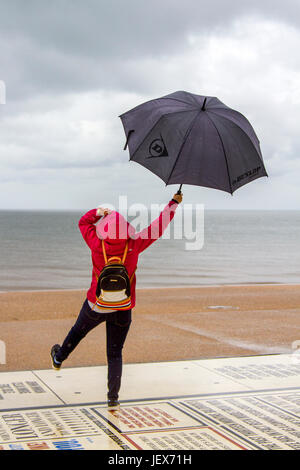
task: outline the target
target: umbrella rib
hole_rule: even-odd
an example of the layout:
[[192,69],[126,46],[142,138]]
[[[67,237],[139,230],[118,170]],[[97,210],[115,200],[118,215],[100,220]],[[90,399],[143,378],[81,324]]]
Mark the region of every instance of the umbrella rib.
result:
[[[158,99],[165,99],[174,100],[186,104],[184,105],[189,105],[191,104],[185,101],[181,100],[180,100],[176,98],[171,98],[163,97]],[[157,101],[157,98],[150,100],[146,102],[147,104],[153,102]],[[126,115],[126,114],[131,111],[126,111],[128,112],[122,113],[122,114],[118,116],[120,118]],[[136,109],[145,105],[145,103],[141,103],[141,104],[135,107],[137,108],[133,108]]]
[[[265,176],[269,177],[268,176],[263,159],[263,157],[260,148],[260,142],[253,128],[253,131],[257,139],[259,152],[257,149],[255,145],[250,137],[244,129],[239,125],[228,117],[227,119],[243,133],[254,148],[261,162],[263,168],[266,174]],[[251,124],[245,116],[239,112],[235,110],[232,110],[244,118],[249,124],[252,128]],[[211,112],[217,116],[219,115],[210,110],[210,112]],[[223,146],[223,143],[221,137],[220,138]],[[220,109],[222,108],[217,108]],[[226,162],[227,164],[227,159]]]
[[[190,103],[176,98],[166,97],[164,99],[172,100],[177,101],[183,103],[187,105],[194,106]],[[196,104],[199,106],[199,105],[197,102]]]
[[[227,119],[234,125],[243,132],[243,133],[248,139],[251,143],[252,145],[255,149],[259,156],[263,163],[261,152],[257,152],[257,150],[255,146],[250,137],[244,129],[235,122],[233,121],[228,117],[224,118]],[[247,121],[248,121],[249,125],[252,127],[250,122],[246,119],[246,117],[242,115],[242,114],[235,110],[232,111],[234,111],[240,115]],[[255,132],[253,128],[253,131],[258,141],[258,145],[260,145],[260,143],[258,137],[257,137]],[[208,110],[211,112],[217,116],[218,116],[218,114],[213,112],[214,111]]]
[[178,160],[184,145],[199,115],[203,111],[200,109],[197,114],[194,118],[190,126],[186,132],[186,134],[184,138],[181,146],[176,159],[173,166],[168,178],[166,185],[168,185],[168,183],[171,177]]
[[130,161],[131,160],[143,144],[149,135],[155,127],[161,120],[161,119],[170,114],[174,115],[177,114],[181,113],[190,112],[194,110],[192,109],[188,109],[190,110],[185,110],[174,112],[166,113],[164,114],[158,119],[150,130],[145,136],[141,143],[139,145],[130,157]]
[[228,177],[230,188],[231,195],[233,194],[232,185],[231,183],[229,169],[227,157],[225,149],[222,138],[215,124],[211,118],[209,116],[207,112],[207,116],[209,120],[213,125],[216,130],[221,142],[222,147],[224,154],[226,165]]
[[[121,118],[127,114],[128,113],[132,111],[133,109],[136,110],[136,109],[141,107],[145,105],[145,103],[142,103],[136,106],[136,107],[129,111],[127,111],[119,115],[118,117]],[[146,102],[147,104],[152,102],[157,101],[157,98],[149,100]]]

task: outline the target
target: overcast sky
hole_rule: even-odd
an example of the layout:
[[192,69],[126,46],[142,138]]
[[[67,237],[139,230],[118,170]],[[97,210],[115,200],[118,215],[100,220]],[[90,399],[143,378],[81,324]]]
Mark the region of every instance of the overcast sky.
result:
[[153,0],[0,0],[0,78],[6,85],[6,104],[0,104],[0,209],[89,209],[106,202],[118,205],[118,195],[127,195],[129,204],[167,201],[178,188],[174,186],[166,187],[160,179],[137,164],[129,161],[128,151],[123,151],[125,137],[119,115],[144,101],[180,90],[185,90],[201,95],[216,96],[227,105],[238,110],[250,120],[259,139],[269,178],[261,178],[237,190],[233,196],[217,190],[188,186],[184,186],[184,200],[188,203],[203,203],[207,209],[299,209],[300,193],[300,145],[299,134],[300,112],[300,0]]

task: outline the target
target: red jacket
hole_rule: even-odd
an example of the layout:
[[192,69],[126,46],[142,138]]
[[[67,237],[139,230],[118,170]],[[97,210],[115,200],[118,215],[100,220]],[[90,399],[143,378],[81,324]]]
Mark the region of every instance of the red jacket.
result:
[[[134,228],[118,213],[114,213],[114,221],[116,221],[116,215],[118,216],[117,220],[126,223],[128,228],[126,235],[118,238],[115,231],[115,236],[109,237],[109,216],[103,217],[97,216],[97,209],[93,209],[87,212],[79,221],[79,228],[84,239],[91,250],[93,268],[91,285],[87,293],[87,299],[93,303],[96,303],[96,294],[97,280],[95,270],[98,276],[105,264],[102,248],[102,240],[98,237],[97,233],[104,233],[108,236],[101,238],[105,238],[105,249],[108,258],[112,256],[118,256],[122,257],[128,239],[128,250],[125,264],[130,279],[137,267],[139,254],[147,248],[156,240],[160,237],[173,218],[178,204],[171,200],[161,213],[157,219],[152,222],[150,226],[138,233],[136,233]],[[131,286],[131,308],[135,307],[135,297],[136,278],[134,274]],[[101,219],[99,223],[96,230],[96,223]]]

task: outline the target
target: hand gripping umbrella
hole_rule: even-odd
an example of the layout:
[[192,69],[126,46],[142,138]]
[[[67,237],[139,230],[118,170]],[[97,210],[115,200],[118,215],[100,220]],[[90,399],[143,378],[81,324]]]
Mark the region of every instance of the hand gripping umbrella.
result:
[[130,159],[142,165],[161,178],[167,185],[174,184],[180,184],[179,193],[183,184],[195,185],[218,189],[231,193],[246,184],[256,179],[267,175],[264,165],[258,139],[249,121],[240,113],[228,107],[215,97],[207,97],[193,94],[183,91],[178,91],[163,97],[146,102],[126,112],[120,116],[127,139],[124,149],[129,148]]

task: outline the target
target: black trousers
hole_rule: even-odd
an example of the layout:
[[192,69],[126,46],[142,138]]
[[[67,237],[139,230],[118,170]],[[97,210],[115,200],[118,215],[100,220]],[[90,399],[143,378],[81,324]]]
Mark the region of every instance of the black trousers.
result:
[[107,398],[117,400],[121,384],[122,368],[122,351],[126,337],[130,327],[131,321],[131,310],[121,311],[117,311],[109,313],[98,313],[93,311],[90,307],[86,298],[76,322],[69,332],[56,356],[58,361],[63,362],[87,334],[90,331],[101,323],[106,322],[106,346],[108,369],[108,391]]

